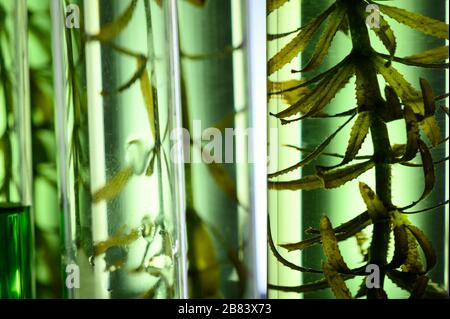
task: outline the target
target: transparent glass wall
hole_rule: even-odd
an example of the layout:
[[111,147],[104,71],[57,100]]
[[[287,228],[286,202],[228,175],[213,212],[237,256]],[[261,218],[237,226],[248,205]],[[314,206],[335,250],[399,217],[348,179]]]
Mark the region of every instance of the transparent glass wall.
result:
[[[366,1],[338,1],[332,9],[333,1],[268,1],[268,52],[269,128],[275,128],[276,136],[269,130],[269,143],[279,151],[271,160],[269,168],[269,210],[273,247],[269,254],[269,298],[335,298],[333,291],[341,289],[344,280],[351,292],[343,296],[386,297],[379,289],[375,295],[365,289],[365,264],[375,262],[375,256],[386,254],[386,249],[371,237],[374,232],[380,235],[380,227],[391,234],[386,260],[388,272],[383,289],[389,298],[405,298],[416,293],[428,264],[436,264],[426,275],[429,279],[424,296],[432,298],[448,295],[448,205],[439,205],[448,200],[448,167],[443,159],[448,158],[448,144],[444,141],[448,133],[448,117],[445,113],[447,81],[444,60],[448,58],[448,48],[443,47],[448,36],[445,13],[448,8],[448,1],[375,2],[382,14]],[[378,76],[367,82],[356,82],[353,71],[340,68],[338,64],[353,50],[357,67],[370,74],[370,51],[359,47],[368,44],[361,32],[366,23],[370,33],[370,45],[379,53],[377,63]],[[331,234],[323,215],[328,217],[335,230],[339,246],[347,267],[360,270],[357,276],[343,269],[339,283],[330,283],[330,270],[323,274],[322,261],[341,262],[340,257],[323,251],[335,246],[323,237]],[[390,108],[398,101],[397,116],[393,110],[385,110],[387,116],[380,121],[369,117],[364,106],[371,105],[369,83],[377,83],[383,99],[389,98]],[[379,195],[391,217],[377,222],[376,232],[367,213],[373,201],[361,195],[369,189],[362,182]],[[391,7],[397,7],[441,21],[424,30],[406,16],[419,22],[421,18]],[[392,165],[391,189],[381,173],[388,155],[404,160]],[[373,141],[388,132],[393,155],[376,146],[374,158]],[[388,127],[386,133],[377,133],[373,123]],[[355,159],[334,170],[329,168],[343,162],[344,157]],[[421,245],[428,256],[419,262],[414,253],[422,256]],[[406,215],[398,212],[415,212],[435,206],[432,210]],[[419,134],[410,127],[420,128],[420,147],[415,144]],[[424,111],[424,106],[436,104],[435,110]],[[407,233],[407,241],[393,237]],[[423,97],[431,96],[429,87],[435,94],[425,103]],[[308,111],[312,104],[321,112]],[[433,190],[427,196],[421,196],[424,190]],[[309,118],[289,122],[304,115]],[[409,250],[404,247],[407,242],[414,247]],[[341,80],[338,91],[332,87]],[[394,216],[402,221],[387,221]],[[405,110],[412,108],[416,116]],[[331,69],[324,77],[319,75]],[[411,205],[423,197],[419,204]],[[424,235],[414,227],[420,228],[428,239]],[[405,271],[412,273],[408,279]],[[433,168],[429,154],[435,163]],[[410,123],[405,127],[406,117]],[[354,222],[340,226],[350,220]],[[433,21],[425,19],[428,25]]]
[[187,213],[189,276],[189,296],[196,298],[237,298],[254,296],[252,286],[254,282],[251,263],[251,252],[250,229],[253,225],[249,206],[250,188],[248,145],[248,136],[249,117],[247,95],[245,24],[245,1],[233,0],[231,1],[178,1],[178,16],[181,65],[181,80],[183,111],[183,126],[187,131],[185,153],[187,161],[185,166]]
[[31,199],[31,144],[28,78],[27,41],[27,17],[26,2],[22,0],[14,1],[5,0],[0,3],[0,298],[12,299],[33,297],[33,270],[32,263],[33,257]]
[[176,115],[173,100],[170,23],[168,1],[130,0],[73,1],[69,2],[53,0],[52,7],[55,86],[58,156],[63,228],[63,269],[66,296],[72,298],[184,298],[184,266],[182,234],[184,225],[179,204],[182,200],[177,181],[179,167],[176,163],[177,153],[171,151],[172,144],[170,136]]

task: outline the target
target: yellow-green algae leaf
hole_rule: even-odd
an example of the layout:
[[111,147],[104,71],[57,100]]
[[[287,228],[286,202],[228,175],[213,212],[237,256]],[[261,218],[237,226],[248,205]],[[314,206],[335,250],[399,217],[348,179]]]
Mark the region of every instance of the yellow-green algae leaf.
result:
[[351,293],[347,286],[346,287],[345,281],[339,273],[327,262],[322,263],[324,274],[334,294],[337,299],[352,299]]
[[341,253],[339,248],[337,239],[332,227],[330,220],[326,216],[322,216],[320,220],[320,231],[323,249],[325,255],[327,259],[327,263],[334,269],[339,272],[344,273],[349,273],[350,270],[344,260]]
[[298,54],[304,50],[309,43],[313,35],[318,28],[321,24],[335,8],[335,5],[332,5],[326,10],[302,28],[300,32],[285,46],[274,56],[269,59],[267,67],[268,71],[268,76],[279,70],[285,65],[295,58]]
[[110,41],[120,33],[127,26],[130,21],[132,17],[137,4],[137,0],[133,0],[124,12],[115,20],[101,27],[99,33],[89,36],[89,40],[96,40],[104,42]]
[[445,23],[441,21],[428,17],[405,10],[400,8],[378,4],[377,4],[382,12],[399,22],[410,27],[411,28],[423,33],[439,38],[444,39],[449,39],[449,26]]
[[109,201],[115,198],[123,189],[133,175],[133,167],[127,167],[120,171],[107,182],[105,186],[102,187],[93,194],[93,202],[95,203],[104,200]]
[[379,20],[380,24],[379,27],[375,28],[371,28],[382,42],[386,49],[387,49],[391,56],[394,56],[397,47],[396,38],[394,33],[388,22],[380,15]]
[[343,21],[346,16],[346,10],[342,5],[338,5],[336,9],[332,12],[327,20],[327,23],[316,46],[315,50],[310,60],[306,66],[302,70],[302,72],[306,72],[311,70],[315,68],[320,65],[327,54],[333,40]]

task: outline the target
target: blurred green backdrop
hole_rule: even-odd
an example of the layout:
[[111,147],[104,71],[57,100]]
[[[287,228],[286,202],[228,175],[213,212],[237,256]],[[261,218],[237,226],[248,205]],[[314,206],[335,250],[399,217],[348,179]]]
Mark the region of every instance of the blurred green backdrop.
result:
[[36,298],[61,298],[61,280],[59,244],[59,224],[60,220],[59,211],[56,173],[53,96],[51,41],[51,22],[49,4],[50,0],[28,0],[29,57],[30,73],[30,96],[32,127],[33,171],[33,200],[35,219],[36,267]]

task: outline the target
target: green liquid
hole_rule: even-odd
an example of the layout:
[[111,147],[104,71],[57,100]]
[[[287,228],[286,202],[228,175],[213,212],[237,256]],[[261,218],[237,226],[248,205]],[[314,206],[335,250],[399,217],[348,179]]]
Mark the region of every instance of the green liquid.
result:
[[31,247],[31,238],[30,207],[25,206],[0,204],[0,299],[16,299],[31,298],[32,287],[31,272]]

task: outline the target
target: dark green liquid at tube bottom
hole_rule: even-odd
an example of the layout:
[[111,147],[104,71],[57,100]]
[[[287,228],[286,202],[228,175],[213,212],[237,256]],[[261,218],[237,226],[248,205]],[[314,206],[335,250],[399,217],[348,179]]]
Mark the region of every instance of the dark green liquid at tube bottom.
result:
[[32,243],[31,238],[32,234],[30,222],[30,207],[13,204],[6,204],[0,203],[0,299],[14,299],[31,298],[32,290],[31,269]]

